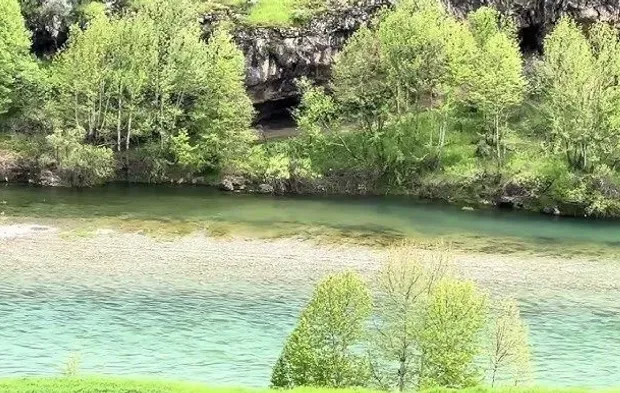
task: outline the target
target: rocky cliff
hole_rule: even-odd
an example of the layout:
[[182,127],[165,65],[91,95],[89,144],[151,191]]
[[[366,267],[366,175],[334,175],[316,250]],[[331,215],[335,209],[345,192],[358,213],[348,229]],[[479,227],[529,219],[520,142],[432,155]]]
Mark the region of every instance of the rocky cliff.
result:
[[348,38],[361,26],[367,23],[380,8],[392,6],[395,0],[362,0],[358,4],[339,10],[333,10],[312,19],[300,27],[253,27],[243,26],[236,29],[235,38],[245,54],[247,71],[246,82],[250,95],[255,103],[260,103],[287,98],[296,94],[294,79],[304,76],[311,78],[320,83],[328,79],[334,56],[343,46]]
[[[271,104],[297,96],[294,80],[304,75],[321,83],[327,80],[334,57],[354,31],[369,21],[380,8],[393,5],[397,0],[361,0],[348,7],[329,11],[315,17],[303,24],[295,27],[254,27],[239,23],[235,30],[235,39],[246,55],[247,75],[246,81],[249,93],[256,104]],[[483,5],[493,6],[514,17],[519,25],[524,50],[540,50],[542,39],[549,28],[563,15],[569,15],[583,22],[598,20],[620,23],[620,0],[444,0],[451,11],[460,17]],[[66,37],[66,27],[71,22],[76,6],[83,0],[21,0],[29,4],[36,3],[25,11],[29,26],[34,33],[34,48],[39,53],[49,53],[59,48]],[[219,17],[205,16],[205,30],[209,31],[209,25],[217,21]],[[112,9],[125,0],[104,0]]]
[[[327,80],[334,57],[355,30],[369,21],[377,10],[385,6],[392,6],[396,0],[370,0],[365,2],[361,2],[347,9],[335,11],[317,17],[300,27],[283,28],[245,27],[237,30],[236,39],[246,55],[248,90],[255,103],[271,102],[288,98],[296,94],[294,80],[304,75],[321,83]],[[519,27],[523,50],[528,51],[540,51],[542,47],[542,40],[547,31],[561,16],[568,15],[584,23],[601,20],[620,24],[620,0],[445,0],[447,7],[455,14],[461,17],[483,5],[492,6],[515,18]]]

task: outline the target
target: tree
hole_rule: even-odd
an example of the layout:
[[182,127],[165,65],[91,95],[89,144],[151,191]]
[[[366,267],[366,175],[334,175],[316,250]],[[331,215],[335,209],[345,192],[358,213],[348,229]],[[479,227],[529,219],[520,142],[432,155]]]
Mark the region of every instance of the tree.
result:
[[301,314],[298,324],[288,339],[281,355],[274,367],[271,379],[271,386],[279,388],[291,388],[297,386],[310,386],[339,388],[351,386],[364,386],[368,376],[366,359],[356,351],[356,347],[362,343],[365,325],[371,313],[371,296],[368,288],[357,274],[348,272],[329,276],[318,285],[310,302]]
[[547,139],[553,151],[561,153],[572,169],[592,171],[599,163],[603,163],[617,150],[620,133],[620,116],[617,109],[620,104],[620,89],[617,82],[620,75],[618,63],[620,59],[620,49],[616,33],[612,27],[602,23],[595,24],[590,30],[590,42],[574,21],[564,17],[545,40],[545,52],[542,66],[539,71],[540,87],[542,94],[542,113],[547,121]]
[[489,330],[490,334],[489,343],[490,371],[491,386],[493,386],[503,377],[510,376],[515,385],[520,381],[527,380],[530,370],[530,353],[528,339],[528,330],[527,326],[521,317],[518,305],[514,300],[504,300],[500,305],[498,315],[493,319]]
[[242,53],[233,42],[231,36],[225,28],[219,27],[213,33],[206,46],[204,85],[209,89],[200,97],[195,111],[191,113],[191,122],[196,125],[192,143],[199,155],[198,162],[203,162],[203,167],[226,169],[230,166],[238,166],[237,161],[242,160],[249,155],[249,147],[256,137],[250,128],[254,113],[252,104],[246,93],[244,82],[245,74],[245,60]]
[[53,79],[56,93],[50,101],[50,116],[61,129],[85,129],[84,142],[112,147],[118,152],[129,151],[135,141],[143,141],[149,150],[148,161],[163,163],[164,170],[171,164],[192,173],[223,169],[248,152],[253,135],[250,131],[253,109],[243,85],[244,60],[242,53],[233,43],[224,27],[216,28],[207,43],[203,42],[199,19],[199,6],[194,0],[182,0],[171,2],[164,0],[140,0],[132,3],[132,8],[123,14],[115,16],[107,16],[102,4],[92,3],[86,9],[86,26],[73,25],[66,49],[53,60],[50,73]]
[[387,261],[378,276],[375,306],[376,313],[374,338],[371,342],[371,350],[369,354],[374,378],[382,388],[389,389],[397,388],[400,392],[414,388],[419,388],[419,376],[421,361],[420,340],[423,329],[423,320],[429,299],[437,284],[446,274],[448,255],[444,251],[425,254],[408,247],[401,247],[391,251]]
[[108,134],[108,129],[112,128],[112,112],[115,99],[113,85],[111,81],[114,70],[113,63],[112,48],[117,37],[113,32],[114,22],[107,17],[102,6],[98,4],[91,6],[88,13],[89,17],[88,28],[83,30],[77,25],[72,26],[66,49],[53,59],[50,75],[56,93],[51,99],[49,108],[51,117],[59,128],[74,129],[83,129],[85,133],[84,137],[92,141],[97,141]]
[[25,27],[19,4],[17,0],[3,0],[0,4],[0,109],[0,115],[6,113],[20,91],[23,81],[36,66],[29,52],[30,48],[30,35]]
[[477,58],[475,70],[467,87],[469,94],[469,101],[481,114],[487,133],[487,141],[493,147],[494,155],[498,168],[502,168],[506,155],[506,136],[510,131],[508,120],[512,113],[523,102],[525,93],[526,83],[523,73],[523,68],[521,54],[514,30],[510,24],[504,25],[497,11],[482,7],[468,17],[470,28],[478,43],[479,53]]
[[476,357],[482,353],[482,339],[481,334],[487,318],[487,297],[479,291],[471,281],[463,281],[451,278],[444,278],[434,289],[430,297],[423,323],[424,327],[420,339],[420,387],[425,388],[439,386],[439,387],[462,388],[477,384],[481,373],[475,362]]

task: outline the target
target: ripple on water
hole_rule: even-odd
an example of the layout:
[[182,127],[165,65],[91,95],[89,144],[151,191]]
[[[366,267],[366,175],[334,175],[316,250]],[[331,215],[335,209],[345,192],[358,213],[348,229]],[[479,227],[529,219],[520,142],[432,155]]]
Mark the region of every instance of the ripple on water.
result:
[[[0,375],[54,374],[72,352],[80,353],[83,370],[122,375],[153,375],[209,382],[213,384],[263,386],[267,384],[272,364],[279,354],[283,341],[294,325],[298,313],[308,294],[303,292],[264,291],[252,285],[238,284],[233,294],[215,286],[202,289],[150,290],[109,292],[77,286],[52,286],[16,287],[8,283],[0,292],[0,370]],[[574,297],[522,298],[523,312],[529,323],[532,337],[537,381],[544,384],[603,386],[617,383],[620,372],[620,312],[616,303],[595,301],[584,294],[576,293]]]

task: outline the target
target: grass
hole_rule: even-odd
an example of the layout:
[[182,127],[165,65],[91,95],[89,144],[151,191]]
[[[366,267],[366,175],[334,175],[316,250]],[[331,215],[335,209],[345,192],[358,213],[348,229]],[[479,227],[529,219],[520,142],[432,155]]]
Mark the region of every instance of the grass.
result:
[[[36,378],[8,379],[0,380],[0,393],[270,393],[269,389],[253,389],[236,387],[222,388],[214,388],[203,385],[181,382],[171,382],[151,380],[134,380],[114,378],[93,377],[85,378]],[[589,393],[593,392],[608,393],[620,393],[618,389],[601,390],[587,389],[541,388],[488,388],[481,387],[462,390],[436,389],[426,393],[558,393]],[[360,393],[365,391],[351,389],[343,390],[312,388],[299,388],[291,391],[295,393]]]
[[251,9],[247,19],[249,23],[257,25],[288,25],[292,24],[294,11],[298,5],[298,0],[259,0]]

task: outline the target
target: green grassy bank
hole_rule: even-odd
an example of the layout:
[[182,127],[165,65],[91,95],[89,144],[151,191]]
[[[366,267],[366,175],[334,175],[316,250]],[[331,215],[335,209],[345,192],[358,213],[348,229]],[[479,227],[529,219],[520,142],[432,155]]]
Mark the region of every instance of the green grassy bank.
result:
[[[8,379],[0,380],[0,393],[15,393],[268,393],[267,389],[227,388],[212,388],[203,385],[179,382],[171,382],[109,378],[91,377],[87,378],[38,378]],[[541,388],[484,388],[480,387],[463,390],[455,390],[441,389],[429,391],[427,393],[446,393],[450,392],[461,393],[584,393],[588,392],[615,393],[620,393],[620,389],[599,390],[587,389]],[[293,390],[296,393],[332,393],[333,389],[302,388]],[[354,390],[340,390],[341,393],[352,392],[363,392]]]

